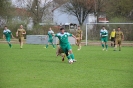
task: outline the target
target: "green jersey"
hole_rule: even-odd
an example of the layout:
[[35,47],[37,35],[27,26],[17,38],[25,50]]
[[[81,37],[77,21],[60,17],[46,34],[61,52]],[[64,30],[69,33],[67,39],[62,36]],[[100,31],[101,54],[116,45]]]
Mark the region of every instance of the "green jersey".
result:
[[103,37],[108,37],[108,32],[105,28],[105,30],[101,29],[100,34],[100,35],[103,39]]
[[53,39],[53,34],[55,33],[51,30],[52,31],[48,31],[48,35],[49,39]]
[[61,47],[63,45],[69,44],[68,37],[73,35],[67,32],[63,33],[65,34],[59,33],[58,33],[54,36],[57,37],[58,37]]
[[9,37],[11,37],[11,31],[8,29],[7,29],[3,31],[3,35],[4,34],[6,38]]

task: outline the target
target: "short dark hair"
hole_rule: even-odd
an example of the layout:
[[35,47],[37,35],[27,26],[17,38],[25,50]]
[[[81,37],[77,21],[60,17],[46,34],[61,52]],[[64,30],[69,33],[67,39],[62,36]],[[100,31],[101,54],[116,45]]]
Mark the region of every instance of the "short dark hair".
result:
[[118,28],[120,28],[119,26]]
[[101,26],[104,27],[106,26]]
[[64,28],[60,28],[60,30],[64,30]]
[[3,26],[6,27],[8,26]]

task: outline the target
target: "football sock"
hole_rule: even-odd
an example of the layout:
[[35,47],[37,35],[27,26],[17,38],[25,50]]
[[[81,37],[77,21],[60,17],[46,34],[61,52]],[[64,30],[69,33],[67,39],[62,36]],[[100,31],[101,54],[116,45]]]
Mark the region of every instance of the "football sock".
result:
[[70,55],[67,56],[68,60],[71,59]]
[[70,54],[71,57],[74,61],[74,54]]
[[103,49],[104,48],[104,44],[102,44]]
[[9,43],[10,49],[12,47],[11,43],[10,45]]
[[47,43],[46,48],[48,48],[48,44]]
[[53,48],[55,48],[54,44],[52,44]]
[[108,45],[106,45],[106,49],[108,49]]
[[119,51],[121,51],[121,47],[119,47]]

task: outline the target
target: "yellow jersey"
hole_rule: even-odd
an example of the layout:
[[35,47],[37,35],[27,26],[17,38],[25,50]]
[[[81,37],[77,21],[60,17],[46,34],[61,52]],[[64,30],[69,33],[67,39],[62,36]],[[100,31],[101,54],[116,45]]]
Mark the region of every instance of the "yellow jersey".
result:
[[112,31],[110,35],[110,39],[111,37],[115,37],[115,33],[117,32],[113,31]]

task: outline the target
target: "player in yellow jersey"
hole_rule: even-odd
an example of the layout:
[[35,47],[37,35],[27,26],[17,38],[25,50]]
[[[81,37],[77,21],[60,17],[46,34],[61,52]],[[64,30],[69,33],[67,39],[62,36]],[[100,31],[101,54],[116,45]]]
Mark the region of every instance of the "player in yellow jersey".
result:
[[119,26],[115,34],[115,47],[114,51],[116,51],[118,44],[119,46],[119,51],[121,51],[121,44],[123,39],[124,41],[124,36],[123,32],[122,32],[120,27]]
[[22,49],[23,48],[24,36],[26,33],[25,29],[23,29],[23,25],[20,25],[20,28],[17,30],[16,35],[19,39],[20,45],[20,49]]
[[114,47],[115,45],[115,30],[114,28],[110,35],[111,42],[111,46]]
[[82,49],[81,48],[81,44],[82,36],[82,31],[79,25],[78,28],[76,31],[76,39],[77,37],[76,42],[77,47],[78,45],[78,50]]

